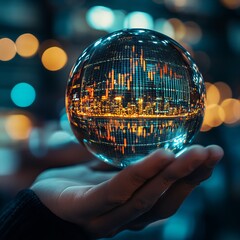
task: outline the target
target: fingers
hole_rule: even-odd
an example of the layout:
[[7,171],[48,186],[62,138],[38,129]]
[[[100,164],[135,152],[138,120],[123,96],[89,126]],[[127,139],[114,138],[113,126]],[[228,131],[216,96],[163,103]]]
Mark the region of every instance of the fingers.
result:
[[102,161],[99,161],[99,159],[96,159],[96,160],[89,162],[88,165],[92,170],[99,171],[105,171],[103,172],[114,171],[119,172],[120,170],[120,169],[112,165],[110,165]]
[[199,145],[193,145],[185,150],[182,154],[177,157],[176,156],[176,161],[167,168],[163,173],[163,181],[170,182],[174,182],[179,179],[185,176],[186,176],[192,172],[206,160],[208,156],[208,151],[203,147]]
[[52,179],[50,178],[57,179],[67,179],[76,181],[80,183],[93,184],[98,184],[109,179],[113,177],[113,176],[117,173],[108,171],[103,173],[104,172],[99,172],[97,171],[93,172],[93,170],[86,166],[82,164],[78,165],[72,166],[70,166],[62,168],[52,169],[47,170],[42,173],[37,177],[36,181],[40,181],[46,179]]
[[187,176],[181,179],[172,185],[158,201],[152,209],[148,213],[144,214],[140,217],[127,226],[124,227],[129,229],[135,226],[139,226],[143,227],[155,221],[166,218],[170,216],[175,213],[181,204],[193,189],[203,181],[209,178],[211,175],[214,167],[219,161],[223,156],[223,150],[219,146],[214,145],[206,147],[208,157],[197,169]]
[[209,167],[213,167],[220,161],[224,154],[224,152],[222,148],[220,146],[216,145],[212,145],[205,147],[208,149],[210,156],[207,163]]
[[187,187],[189,185],[193,187],[193,188],[198,185],[203,181],[210,177],[214,167],[220,160],[223,156],[224,152],[223,152],[222,148],[216,145],[211,145],[207,147],[206,148],[208,152],[208,157],[206,161],[195,171],[184,179],[182,180],[187,183]]
[[78,165],[72,166],[68,166],[63,168],[55,168],[46,170],[39,175],[36,180],[38,181],[46,179],[55,178],[63,178],[74,179],[78,179],[80,178],[82,174],[84,174],[86,170],[88,170],[86,166],[82,164]]
[[[146,212],[148,212],[159,199],[164,192],[168,189],[177,181],[185,177],[190,174],[198,168],[208,157],[208,150],[200,146],[193,146],[184,152],[170,164],[156,175],[154,177],[146,179],[141,179],[145,184],[140,188],[135,193],[127,202],[114,209],[108,213],[100,217],[93,222],[94,226],[100,231],[106,232],[117,228],[121,225],[127,224]],[[148,169],[144,169],[145,172]],[[106,225],[105,223],[109,223]]]
[[83,199],[84,201],[84,206],[81,207],[81,211],[86,208],[86,213],[80,212],[89,217],[100,215],[117,207],[123,204],[129,200],[132,196],[143,184],[163,170],[167,166],[174,161],[174,154],[169,151],[163,150],[161,149],[156,151],[148,156],[142,161],[134,165],[132,165],[121,171],[114,177],[110,180],[99,185],[93,188],[86,192]]

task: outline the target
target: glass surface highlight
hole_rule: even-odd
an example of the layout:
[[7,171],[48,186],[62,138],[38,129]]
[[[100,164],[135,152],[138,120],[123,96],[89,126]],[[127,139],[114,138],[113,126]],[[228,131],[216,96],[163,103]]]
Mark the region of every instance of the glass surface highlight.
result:
[[83,51],[71,71],[66,90],[66,107],[69,120],[74,133],[79,141],[84,145],[95,155],[102,160],[115,166],[123,168],[139,160],[157,148],[165,148],[177,152],[192,142],[202,123],[204,112],[205,88],[202,77],[196,65],[188,52],[176,42],[167,36],[151,30],[141,29],[125,29],[110,34],[98,40]]

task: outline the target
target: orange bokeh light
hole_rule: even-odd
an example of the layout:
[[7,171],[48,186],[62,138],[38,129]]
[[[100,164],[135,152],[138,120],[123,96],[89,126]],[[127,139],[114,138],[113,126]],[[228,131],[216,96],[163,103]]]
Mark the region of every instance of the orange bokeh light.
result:
[[65,51],[62,48],[58,47],[50,47],[43,52],[41,60],[42,60],[42,65],[43,63],[44,67],[50,71],[55,71],[59,70],[63,68],[67,62],[67,55]]
[[37,51],[39,47],[39,42],[37,38],[33,35],[29,33],[27,33],[19,36],[16,41],[17,52],[20,56],[25,57],[30,57],[34,55]]
[[14,58],[16,54],[16,48],[15,44],[11,39],[7,38],[3,38],[1,39],[0,40],[0,60],[3,61],[8,61]]
[[239,100],[231,98],[227,99],[225,99],[221,104],[221,106],[223,109],[225,113],[225,116],[224,123],[229,124],[233,124],[237,122],[240,118],[240,104]]
[[12,139],[17,140],[24,140],[28,138],[32,128],[32,123],[30,119],[26,116],[22,114],[12,114],[14,115],[9,115],[6,119],[5,128],[8,134]]

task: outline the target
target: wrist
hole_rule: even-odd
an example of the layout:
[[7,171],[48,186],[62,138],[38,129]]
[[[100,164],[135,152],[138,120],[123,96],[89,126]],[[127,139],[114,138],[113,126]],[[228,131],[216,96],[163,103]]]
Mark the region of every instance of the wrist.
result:
[[31,190],[22,190],[16,197],[3,211],[0,217],[0,238],[12,240],[19,239],[80,239],[84,240],[90,239],[87,235],[85,231],[81,227],[63,220],[54,215],[49,209],[44,206],[35,193]]

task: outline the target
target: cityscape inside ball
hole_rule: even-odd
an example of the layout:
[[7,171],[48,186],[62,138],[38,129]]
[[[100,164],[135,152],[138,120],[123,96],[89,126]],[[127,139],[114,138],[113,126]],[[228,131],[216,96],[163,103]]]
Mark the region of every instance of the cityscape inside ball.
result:
[[140,160],[145,156],[158,148],[169,149],[176,153],[191,143],[200,129],[203,120],[205,105],[205,88],[202,76],[188,51],[172,39],[160,33],[145,29],[123,29],[101,38],[84,50],[71,70],[66,89],[66,109],[73,132],[79,141],[90,151],[101,160],[118,167],[123,168]]

